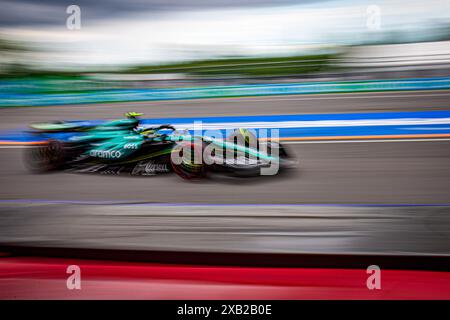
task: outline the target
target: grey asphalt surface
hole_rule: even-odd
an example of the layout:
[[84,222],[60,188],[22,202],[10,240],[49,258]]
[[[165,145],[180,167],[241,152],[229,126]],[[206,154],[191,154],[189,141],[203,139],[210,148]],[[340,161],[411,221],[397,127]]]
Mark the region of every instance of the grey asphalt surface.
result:
[[389,142],[305,144],[289,145],[300,161],[299,169],[288,172],[284,175],[259,177],[248,179],[213,177],[207,180],[198,182],[187,182],[173,174],[147,177],[113,176],[93,174],[60,173],[42,174],[29,174],[22,160],[23,149],[0,149],[0,183],[2,187],[0,199],[45,199],[56,200],[119,201],[125,202],[142,201],[148,202],[231,203],[410,203],[418,204],[427,203],[450,203],[450,141],[428,141],[426,142]]
[[[0,242],[30,242],[87,247],[116,243],[121,246],[147,246],[173,249],[177,247],[204,250],[234,250],[242,245],[243,250],[303,252],[308,251],[365,251],[390,252],[449,253],[448,240],[449,210],[432,211],[428,208],[398,211],[388,207],[370,211],[360,209],[352,210],[352,219],[343,219],[326,211],[301,211],[296,219],[279,218],[271,212],[267,218],[251,216],[250,210],[240,210],[239,216],[228,217],[226,212],[221,219],[202,217],[193,213],[191,218],[164,211],[169,216],[151,217],[155,211],[147,211],[137,221],[133,211],[123,212],[120,219],[109,214],[113,206],[98,206],[92,211],[82,206],[58,204],[53,206],[38,202],[43,200],[166,203],[227,204],[450,204],[450,141],[409,141],[405,142],[368,142],[293,144],[289,146],[300,160],[300,168],[278,177],[261,177],[253,179],[210,179],[196,183],[186,182],[174,175],[147,177],[132,177],[66,173],[34,175],[27,171],[22,160],[23,148],[0,148],[0,199],[1,205]],[[299,113],[434,110],[449,109],[450,92],[446,91],[422,92],[378,93],[346,95],[293,96],[254,98],[175,101],[123,104],[107,104],[36,108],[0,109],[0,122],[3,129],[17,128],[30,122],[58,119],[116,118],[128,110],[145,112],[146,117],[205,116],[246,114]],[[9,200],[27,201],[16,207],[7,207]],[[159,226],[169,232],[155,232],[155,226]],[[16,230],[13,234],[4,230]],[[308,218],[300,218],[307,213]]]
[[126,250],[152,250],[274,253],[320,253],[345,254],[349,253],[370,254],[388,253],[393,254],[450,254],[450,207],[341,207],[281,205],[222,206],[206,205],[109,205],[40,203],[36,204],[0,203],[0,244],[60,248],[84,248]]
[[[430,142],[395,142],[299,144],[289,146],[300,161],[300,169],[281,177],[269,177],[245,180],[239,179],[213,179],[198,183],[188,183],[175,176],[141,177],[122,177],[64,173],[41,175],[32,175],[27,172],[22,160],[23,149],[0,148],[0,181],[2,188],[0,199],[120,200],[127,201],[218,203],[450,203],[450,141]],[[121,117],[122,113],[128,110],[142,111],[149,117],[174,116],[183,117],[197,115],[205,116],[220,115],[282,113],[335,112],[397,111],[450,109],[450,91],[433,91],[398,92],[319,95],[302,95],[223,99],[200,99],[184,101],[172,101],[40,107],[0,109],[0,121],[2,128],[18,128],[34,121],[45,121],[51,119],[80,119]]]

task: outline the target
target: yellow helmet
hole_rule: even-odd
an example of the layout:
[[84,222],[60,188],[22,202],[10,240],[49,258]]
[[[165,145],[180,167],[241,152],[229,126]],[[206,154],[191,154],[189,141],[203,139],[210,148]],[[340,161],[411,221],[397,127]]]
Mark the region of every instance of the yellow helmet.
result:
[[138,117],[143,115],[143,113],[133,112],[128,112],[124,114],[126,118],[131,119]]

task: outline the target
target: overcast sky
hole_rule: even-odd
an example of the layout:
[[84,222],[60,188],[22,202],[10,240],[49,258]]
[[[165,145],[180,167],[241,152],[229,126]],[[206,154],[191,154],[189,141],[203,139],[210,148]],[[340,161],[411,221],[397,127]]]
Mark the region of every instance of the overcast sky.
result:
[[208,9],[247,8],[273,7],[292,4],[326,2],[326,0],[77,0],[73,1],[55,0],[1,0],[0,21],[0,26],[22,26],[27,25],[32,26],[56,25],[65,23],[65,16],[60,14],[65,11],[68,5],[75,4],[83,8],[84,18],[87,25],[100,22],[101,20],[125,17],[130,18],[133,14],[140,13],[144,13],[149,16],[154,16],[166,13],[192,11]]
[[[227,55],[277,55],[311,51],[329,45],[357,43],[374,34],[394,30],[419,31],[435,23],[450,21],[450,1],[436,0],[401,0],[332,0],[328,1],[260,0],[103,0],[92,1],[84,0],[59,1],[55,0],[32,1],[21,0],[0,1],[0,36],[21,41],[25,41],[41,49],[44,53],[33,56],[35,63],[60,67],[98,65],[136,64],[196,59]],[[68,30],[66,26],[66,7],[76,3],[81,9],[81,30]],[[377,5],[381,13],[379,30],[369,30],[367,24],[367,8],[372,5]]]

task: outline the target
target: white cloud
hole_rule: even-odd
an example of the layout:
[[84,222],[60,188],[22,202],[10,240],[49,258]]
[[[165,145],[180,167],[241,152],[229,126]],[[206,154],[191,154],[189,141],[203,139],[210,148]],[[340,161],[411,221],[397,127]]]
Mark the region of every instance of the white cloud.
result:
[[448,19],[450,15],[450,4],[435,0],[425,2],[417,0],[412,2],[386,0],[382,1],[340,1],[325,2],[319,5],[315,4],[268,8],[215,9],[191,12],[166,13],[158,16],[137,15],[132,17],[100,22],[96,25],[85,26],[79,31],[70,31],[62,27],[5,29],[1,32],[15,39],[30,41],[50,51],[34,57],[41,64],[61,66],[132,64],[200,58],[223,54],[258,54],[285,53],[314,45],[340,42],[347,43],[354,41],[366,33],[366,9],[368,4],[378,4],[382,12],[382,29],[387,30],[393,26],[402,25],[406,28],[414,28],[430,19]]

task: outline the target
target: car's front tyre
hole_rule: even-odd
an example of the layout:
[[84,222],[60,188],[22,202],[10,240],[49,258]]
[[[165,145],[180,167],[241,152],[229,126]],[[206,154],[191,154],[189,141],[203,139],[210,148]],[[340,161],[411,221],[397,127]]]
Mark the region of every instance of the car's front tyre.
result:
[[199,142],[199,144],[192,142],[184,142],[174,146],[171,153],[171,157],[170,161],[174,172],[179,176],[184,179],[189,180],[196,180],[204,178],[206,175],[206,165],[203,160],[203,143]]

